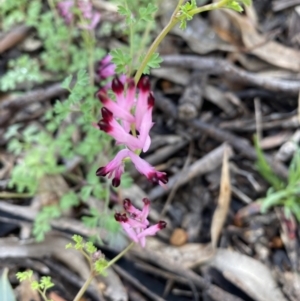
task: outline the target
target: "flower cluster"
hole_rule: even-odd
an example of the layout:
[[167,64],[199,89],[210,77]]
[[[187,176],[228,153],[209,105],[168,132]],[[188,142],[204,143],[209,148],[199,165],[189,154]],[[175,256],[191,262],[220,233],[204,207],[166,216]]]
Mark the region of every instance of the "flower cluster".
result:
[[67,25],[71,24],[74,19],[74,13],[73,11],[75,7],[79,9],[81,15],[83,20],[82,21],[78,26],[82,29],[91,30],[95,28],[99,22],[100,20],[100,13],[98,12],[93,11],[93,9],[91,1],[87,0],[66,0],[58,3],[57,6],[59,13],[65,21]]
[[144,205],[142,211],[134,207],[129,199],[125,199],[123,202],[123,206],[126,212],[127,213],[116,213],[115,218],[121,225],[124,230],[131,239],[135,242],[140,244],[144,249],[146,242],[146,236],[153,236],[160,230],[166,227],[166,222],[160,221],[156,224],[149,227],[149,222],[147,218],[150,210],[150,203],[149,199],[145,198],[143,199]]
[[[104,131],[115,139],[117,143],[127,147],[117,153],[114,159],[105,166],[98,169],[96,173],[97,176],[106,176],[113,177],[112,185],[116,187],[120,185],[121,176],[124,172],[124,162],[127,158],[131,160],[138,171],[146,176],[149,180],[162,186],[168,182],[166,173],[158,171],[146,161],[140,158],[138,154],[142,151],[146,152],[149,148],[151,141],[149,134],[150,129],[153,125],[152,118],[152,112],[154,104],[154,97],[150,90],[150,82],[148,77],[143,77],[136,87],[133,79],[128,79],[126,90],[124,84],[118,78],[114,78],[112,82],[112,90],[115,95],[116,101],[111,100],[108,96],[105,89],[101,89],[97,95],[103,106],[101,110],[102,114],[102,118],[97,124],[100,130]],[[139,91],[137,98],[136,93],[137,87]]]

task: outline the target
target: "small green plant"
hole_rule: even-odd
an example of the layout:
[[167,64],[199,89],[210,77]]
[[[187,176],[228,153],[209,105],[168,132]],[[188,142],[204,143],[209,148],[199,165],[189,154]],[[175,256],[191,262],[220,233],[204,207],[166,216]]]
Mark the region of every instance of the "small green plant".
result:
[[300,149],[297,150],[294,155],[289,167],[288,179],[285,181],[281,179],[273,172],[262,151],[256,138],[255,139],[255,146],[257,154],[257,160],[256,165],[257,169],[262,176],[271,186],[268,190],[266,197],[261,200],[262,204],[262,211],[265,212],[270,208],[276,206],[283,206],[286,214],[288,217],[292,212],[296,217],[299,222],[300,220]]
[[42,297],[44,301],[54,301],[52,300],[47,298],[46,294],[48,289],[54,286],[54,284],[49,276],[45,276],[41,277],[40,281],[33,280],[33,271],[31,270],[27,270],[29,271],[19,272],[16,275],[17,279],[21,282],[25,280],[28,280],[31,284],[31,288],[34,290],[39,292]]
[[0,86],[0,90],[4,91],[11,90],[15,89],[18,84],[26,82],[27,88],[31,88],[34,83],[40,83],[43,81],[43,77],[40,71],[39,64],[37,60],[33,58],[31,58],[27,55],[23,55],[18,58],[9,61],[9,69],[6,73],[1,79]]

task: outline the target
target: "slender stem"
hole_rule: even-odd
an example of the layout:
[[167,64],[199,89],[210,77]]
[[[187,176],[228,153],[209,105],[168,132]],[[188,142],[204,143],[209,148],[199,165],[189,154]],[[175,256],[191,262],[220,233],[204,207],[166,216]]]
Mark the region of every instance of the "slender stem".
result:
[[201,13],[205,11],[215,10],[216,9],[221,8],[229,2],[232,0],[223,0],[216,3],[209,4],[201,7],[195,8],[197,9],[192,10],[189,12],[192,16],[196,14]]
[[[179,0],[178,4],[171,17],[168,23],[154,41],[150,47],[139,68],[134,78],[136,83],[138,82],[147,64],[151,58],[151,57],[161,42],[170,31],[181,19],[181,15],[179,14],[178,14],[181,4],[182,6],[183,0]],[[216,9],[221,8],[231,1],[232,0],[222,0],[218,2],[200,7],[199,7],[189,12],[192,16],[198,13],[202,12]]]
[[146,47],[147,38],[148,38],[151,28],[151,24],[152,25],[149,21],[146,26],[146,28],[141,39],[141,42],[139,46],[139,51],[137,53],[136,57],[139,58],[143,52],[145,47]]
[[[79,291],[73,301],[79,301],[89,286],[93,279],[95,275],[93,269],[89,277]],[[129,250],[133,247],[134,243],[133,241],[132,243],[128,245],[125,249],[114,258],[110,261],[108,263],[106,267],[104,268],[106,269],[111,266],[123,256]]]
[[56,30],[58,28],[59,24],[59,16],[56,10],[55,5],[53,0],[48,0],[48,4],[51,10],[54,17],[54,21],[56,26]]
[[85,257],[89,264],[91,272],[92,270],[93,272],[93,265],[89,256],[83,249],[79,249],[80,253]]
[[139,69],[138,69],[134,79],[136,83],[138,82],[148,62],[151,58],[151,57],[161,42],[170,31],[179,21],[179,20],[176,16],[177,13],[183,1],[184,0],[180,0],[170,19],[168,23],[165,27],[157,37],[152,44],[149,49],[141,64],[140,65]]
[[106,269],[111,266],[116,262],[126,253],[133,247],[135,243],[133,242],[131,243],[120,253],[114,258],[110,261],[108,263],[106,267],[104,268]]
[[106,189],[105,202],[105,206],[104,210],[105,214],[107,214],[109,202],[110,196],[110,184],[108,180],[106,180]]
[[92,271],[89,277],[79,291],[75,297],[73,301],[79,301],[91,283],[94,277],[94,272]]
[[89,50],[90,54],[89,61],[89,66],[90,82],[93,87],[94,85],[94,52],[95,38],[94,31],[91,31],[90,34],[91,40],[89,44]]
[[33,194],[29,193],[15,193],[7,192],[3,191],[5,192],[0,192],[0,197],[3,198],[28,198],[33,196]]
[[177,23],[180,20],[175,19],[172,17],[167,25],[157,37],[150,47],[139,68],[134,78],[135,82],[137,83],[139,80],[148,62],[155,51],[161,42],[169,32]]
[[48,299],[45,293],[46,292],[39,289],[36,290],[40,293],[40,294],[44,300],[45,301],[49,300]]

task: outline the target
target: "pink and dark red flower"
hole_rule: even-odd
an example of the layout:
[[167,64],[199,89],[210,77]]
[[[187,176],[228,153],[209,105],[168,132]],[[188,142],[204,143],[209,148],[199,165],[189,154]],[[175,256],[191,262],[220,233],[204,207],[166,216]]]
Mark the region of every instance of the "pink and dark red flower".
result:
[[126,212],[122,214],[118,213],[115,214],[115,218],[121,225],[123,229],[129,237],[133,241],[140,244],[144,248],[146,244],[146,236],[154,236],[159,231],[166,227],[166,222],[160,221],[156,224],[149,227],[148,228],[149,222],[147,218],[149,214],[150,210],[150,202],[148,198],[143,199],[144,205],[142,211],[134,207],[129,199],[125,199],[123,202],[123,206]]
[[126,158],[130,158],[133,163],[138,171],[146,176],[148,180],[154,183],[157,183],[163,186],[168,182],[168,178],[166,173],[157,171],[156,169],[143,159],[128,149],[124,149],[119,151],[113,160],[109,162],[106,166],[100,167],[96,172],[96,176],[108,176],[108,178],[113,178],[112,183],[113,187],[118,187],[121,182],[121,177],[124,172],[124,162]]
[[168,178],[166,173],[164,172],[160,172],[158,171],[146,161],[132,152],[131,153],[130,151],[129,156],[135,167],[140,173],[145,175],[151,182],[161,184],[159,185],[163,186],[168,183]]
[[[136,87],[133,79],[128,79],[126,85],[116,77],[112,82],[112,90],[115,95],[115,100],[110,99],[105,90],[102,89],[96,94],[103,105],[102,111],[102,119],[97,123],[98,128],[114,138],[118,145],[123,145],[128,148],[120,152],[107,166],[98,169],[97,175],[115,175],[113,182],[114,187],[120,185],[120,176],[124,171],[124,166],[123,162],[126,157],[130,158],[138,171],[146,176],[151,182],[160,184],[162,187],[169,181],[166,173],[157,171],[154,167],[138,156],[135,152],[139,153],[141,150],[145,152],[149,149],[151,142],[149,132],[153,125],[152,118],[152,113],[155,100],[150,88],[150,82],[148,77],[143,77]],[[105,60],[109,62],[110,58]]]
[[131,152],[127,149],[125,149],[118,152],[118,153],[113,160],[109,162],[106,166],[98,168],[97,172],[96,170],[96,175],[99,176],[107,176],[108,174],[108,178],[109,178],[113,177],[112,184],[114,187],[118,187],[120,185],[121,181],[121,177],[124,172],[124,161],[123,161],[127,156],[128,158],[128,152]]
[[74,18],[74,14],[73,10],[76,4],[82,15],[83,23],[78,24],[78,27],[83,29],[90,30],[94,29],[100,21],[101,16],[99,12],[94,11],[92,5],[91,1],[87,0],[88,1],[80,0],[75,1],[73,0],[64,0],[66,1],[62,1],[57,4],[57,8],[59,13],[64,20],[67,25],[70,25]]

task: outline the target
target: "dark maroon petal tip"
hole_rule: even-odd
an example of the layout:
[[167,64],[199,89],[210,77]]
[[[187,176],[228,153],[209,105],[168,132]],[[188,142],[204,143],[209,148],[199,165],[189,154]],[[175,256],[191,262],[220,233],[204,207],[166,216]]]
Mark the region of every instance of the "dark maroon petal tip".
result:
[[139,81],[137,86],[138,86],[139,89],[143,92],[149,92],[150,90],[150,81],[148,76],[143,76]]
[[100,129],[101,130],[107,133],[110,133],[108,132],[112,131],[112,126],[103,119],[99,121],[98,124],[97,124]]
[[168,177],[166,173],[164,172],[152,172],[150,173],[149,173],[147,177],[148,177],[148,179],[154,183],[163,182],[161,183],[167,184],[168,182]]
[[166,173],[161,173],[161,174],[157,176],[158,180],[165,184],[169,183],[168,182],[168,177]]
[[120,179],[115,177],[114,179],[113,177],[112,184],[114,187],[118,187],[119,186],[121,182]]
[[132,205],[131,201],[129,201],[131,200],[127,198],[123,200],[123,206],[126,211],[128,211]]
[[96,172],[96,176],[105,176],[109,173],[107,172],[105,167],[101,167],[99,168],[98,168]]
[[153,93],[151,92],[148,97],[148,108],[150,108],[154,107],[155,101],[155,99]]
[[97,92],[97,96],[101,103],[105,104],[109,99],[107,95],[103,89],[102,89]]
[[149,205],[150,204],[150,200],[147,198],[143,198],[143,200],[141,201],[143,201],[145,205]]
[[118,94],[123,93],[124,89],[124,86],[122,82],[117,78],[117,77],[113,79],[112,84],[112,89],[114,93]]
[[121,222],[122,220],[122,214],[120,213],[115,213],[115,215],[114,216],[116,221]]
[[125,213],[121,214],[122,213],[115,213],[115,214],[114,216],[116,221],[121,222],[127,222],[128,220],[128,219]]
[[104,121],[108,122],[112,120],[113,118],[113,113],[111,111],[104,107],[102,107],[101,110],[102,116]]
[[158,226],[160,230],[165,228],[167,224],[165,221],[159,221],[158,224]]

